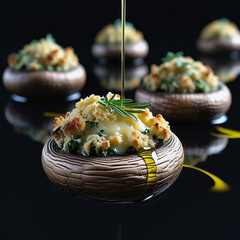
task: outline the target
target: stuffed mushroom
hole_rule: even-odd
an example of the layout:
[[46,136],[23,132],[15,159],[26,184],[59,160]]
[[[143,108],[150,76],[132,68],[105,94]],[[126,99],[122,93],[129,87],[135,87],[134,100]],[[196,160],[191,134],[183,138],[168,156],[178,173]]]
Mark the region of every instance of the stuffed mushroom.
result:
[[107,198],[110,200],[116,200],[117,196],[121,195],[121,197],[138,193],[136,198],[142,198],[145,192],[152,189],[164,189],[169,186],[175,181],[181,170],[184,159],[182,145],[176,136],[170,130],[169,124],[160,114],[154,117],[147,107],[149,106],[141,103],[134,103],[129,99],[124,99],[125,108],[121,106],[122,102],[119,95],[109,93],[104,97],[92,95],[76,103],[76,108],[67,113],[65,117],[55,118],[54,123],[54,128],[52,132],[52,137],[45,145],[42,155],[42,163],[47,176],[54,182],[64,188],[78,195],[87,195],[96,198]]
[[143,87],[137,90],[135,96],[136,101],[151,102],[152,104],[151,108],[153,112],[161,112],[168,120],[175,121],[208,121],[219,117],[227,112],[231,104],[231,94],[227,86],[220,82],[210,67],[203,64],[202,62],[193,60],[191,57],[184,57],[182,52],[175,53],[169,52],[166,57],[162,59],[164,61],[160,66],[152,65],[150,74],[143,79]]
[[[97,35],[95,39],[95,43],[93,45],[92,49],[92,53],[95,58],[102,59],[120,59],[121,53],[121,37],[122,35],[121,30],[121,22],[118,18],[113,24],[106,25]],[[125,28],[125,42],[126,40],[125,49],[125,55],[126,59],[131,59],[144,58],[147,56],[149,49],[148,44],[144,38],[143,34],[135,28],[132,23],[127,22]]]
[[202,53],[209,54],[219,54],[228,53],[234,51],[240,51],[240,32],[236,24],[225,18],[221,18],[223,19],[216,20],[208,24],[202,31],[198,40],[197,41],[197,47]]
[[85,82],[86,76],[85,70],[81,64],[79,64],[78,58],[71,47],[64,48],[57,44],[52,35],[48,34],[46,37],[39,40],[34,40],[29,44],[25,45],[23,49],[8,56],[8,67],[3,74],[3,82],[6,89],[12,93],[25,97],[33,99],[60,98],[78,91],[82,88]]

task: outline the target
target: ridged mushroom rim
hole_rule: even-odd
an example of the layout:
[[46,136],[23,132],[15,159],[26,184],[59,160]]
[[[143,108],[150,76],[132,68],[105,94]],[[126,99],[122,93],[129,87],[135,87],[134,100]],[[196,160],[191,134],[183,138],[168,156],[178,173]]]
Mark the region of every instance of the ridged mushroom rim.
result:
[[165,142],[170,138],[171,134],[170,128],[168,123],[159,113],[155,118],[148,108],[151,105],[140,103],[133,103],[133,100],[129,99],[121,100],[119,95],[109,93],[104,97],[97,96],[93,94],[89,97],[82,99],[76,103],[76,108],[71,112],[66,113],[65,117],[54,118],[54,128],[52,132],[52,135],[59,149],[65,152],[85,156],[112,156],[116,155],[121,156],[132,154],[143,148],[154,148]]
[[[61,187],[77,195],[84,197],[104,200],[114,202],[130,202],[144,199],[150,196],[161,193],[174,183],[181,171],[184,159],[184,152],[180,141],[173,133],[167,142],[157,148],[154,152],[150,151],[150,156],[148,156],[149,152],[137,155],[136,154],[124,156],[96,157],[87,157],[79,155],[68,154],[57,149],[54,141],[51,137],[43,148],[42,155],[42,164],[45,172],[49,179]],[[152,158],[150,157],[152,152]]]
[[8,63],[11,68],[15,70],[24,71],[50,71],[65,72],[70,70],[76,68],[79,64],[78,58],[74,52],[73,48],[71,47],[64,48],[57,44],[55,40],[50,33],[46,37],[39,40],[33,40],[17,53],[10,54],[8,57]]
[[217,91],[220,87],[218,77],[215,75],[210,67],[205,65],[199,61],[195,61],[190,57],[183,57],[183,53],[181,52],[176,53],[168,52],[166,56],[162,60],[163,62],[160,66],[152,65],[150,74],[144,78],[143,82],[143,86],[146,90],[151,91],[155,91],[173,93],[204,93]]

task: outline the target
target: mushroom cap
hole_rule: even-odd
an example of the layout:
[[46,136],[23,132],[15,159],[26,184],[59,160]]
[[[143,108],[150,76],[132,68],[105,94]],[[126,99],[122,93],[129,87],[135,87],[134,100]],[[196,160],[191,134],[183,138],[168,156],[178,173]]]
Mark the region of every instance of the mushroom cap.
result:
[[[165,143],[156,149],[157,158],[154,163],[155,167],[151,166],[154,172],[148,170],[150,165],[144,161],[142,157],[135,155],[103,157],[87,157],[76,155],[72,155],[61,151],[57,149],[53,138],[50,138],[43,148],[42,155],[42,163],[45,173],[51,181],[62,188],[82,197],[92,198],[102,200],[117,202],[128,202],[140,200],[152,195],[156,195],[162,192],[170,186],[177,178],[181,171],[184,159],[183,149],[181,143],[173,132],[171,138]],[[151,181],[153,175],[155,174],[154,181]],[[150,184],[148,180],[150,179]]]
[[221,54],[228,53],[234,51],[240,51],[240,34],[239,36],[235,36],[231,38],[217,39],[201,39],[199,38],[196,43],[198,50],[205,54]]
[[3,76],[3,83],[6,89],[12,93],[32,99],[39,99],[60,98],[70,94],[78,91],[84,86],[86,79],[86,74],[85,70],[82,65],[75,68],[65,72],[49,71],[23,71],[15,70],[9,67],[4,71]]
[[230,107],[232,99],[230,91],[226,85],[220,82],[220,87],[217,91],[206,93],[169,93],[153,92],[147,91],[142,88],[137,89],[135,96],[135,100],[138,102],[144,102],[151,103],[151,111],[155,114],[161,113],[164,117],[170,121],[183,122],[188,122],[209,121],[217,118],[226,113]]
[[[95,58],[110,59],[120,59],[121,53],[121,45],[110,45],[106,46],[98,43],[94,43],[92,47],[92,53]],[[149,47],[147,42],[145,41],[147,40],[142,40],[135,43],[126,44],[125,47],[125,55],[126,59],[132,59],[141,58],[145,58],[147,55],[149,51]]]

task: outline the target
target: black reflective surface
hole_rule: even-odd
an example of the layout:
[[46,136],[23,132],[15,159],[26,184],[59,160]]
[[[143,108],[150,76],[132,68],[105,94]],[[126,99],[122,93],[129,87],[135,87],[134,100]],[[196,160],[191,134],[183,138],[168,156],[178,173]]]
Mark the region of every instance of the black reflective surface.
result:
[[[211,178],[195,170],[184,168],[178,179],[168,190],[154,198],[139,203],[119,205],[84,199],[70,195],[51,183],[47,178],[41,166],[41,151],[51,129],[52,119],[43,116],[43,112],[53,112],[64,113],[73,106],[75,102],[18,103],[14,102],[1,83],[0,92],[1,100],[0,104],[1,154],[1,167],[0,232],[0,239],[141,239],[240,239],[240,207],[239,171],[240,167],[239,146],[240,139],[217,138],[210,135],[217,125],[205,124],[199,124],[192,126],[170,123],[174,132],[178,135],[186,150],[187,164],[195,165],[216,175],[228,183],[232,187],[231,191],[223,193],[210,192],[209,188],[214,184]],[[75,35],[73,31],[64,29],[62,34],[60,29],[52,22],[47,26],[47,21],[43,21],[43,30],[33,30],[37,27],[41,28],[41,21],[35,21],[33,26],[24,18],[19,25],[13,24],[8,33],[9,22],[4,28],[7,37],[1,41],[5,47],[2,51],[0,66],[2,72],[6,66],[6,57],[9,52],[15,51],[33,38],[42,37],[43,31],[55,33],[58,41],[64,45],[71,45],[76,49],[81,62],[87,70],[87,82],[80,95],[85,97],[92,93],[103,95],[118,86],[117,81],[112,84],[114,74],[109,77],[105,76],[109,69],[104,69],[104,74],[100,76],[95,72],[98,65],[91,56],[90,49],[96,31],[120,12],[120,4],[110,5],[112,12],[105,16],[102,22],[95,23],[95,18],[100,18],[100,14],[94,16],[88,16],[82,9],[78,11],[82,13],[77,20],[73,16],[71,21],[78,21],[84,25]],[[234,68],[234,76],[238,74],[239,60],[219,59],[220,63],[214,65],[211,60],[204,58],[196,51],[194,42],[202,26],[212,19],[210,10],[207,10],[206,21],[200,12],[194,20],[197,27],[191,32],[191,27],[186,25],[186,29],[181,25],[178,30],[178,38],[168,31],[166,25],[174,26],[173,21],[158,21],[163,27],[163,35],[155,33],[153,35],[148,27],[153,21],[157,21],[157,16],[158,11],[154,10],[152,21],[148,13],[148,23],[142,20],[138,22],[142,30],[146,29],[146,37],[149,41],[150,47],[150,53],[143,65],[149,66],[153,63],[159,64],[161,59],[168,50],[181,50],[197,59],[201,59],[219,70],[219,66],[223,66],[225,70]],[[233,82],[233,76],[227,84],[231,91],[233,100],[231,108],[227,114],[228,121],[220,125],[226,128],[240,130],[239,98],[240,78],[236,77]],[[134,11],[130,16],[130,20],[139,19],[131,3],[129,12]],[[233,5],[232,10],[226,9],[228,14],[232,13],[233,18],[237,19],[237,13]],[[127,97],[134,97],[134,90],[132,86],[126,92]],[[222,2],[221,9],[216,13],[216,17],[224,15],[224,6]],[[39,9],[44,10],[47,4],[38,3]],[[9,3],[3,16],[11,13]],[[180,23],[187,23],[187,16],[182,16]],[[93,28],[94,32],[85,26],[87,21]],[[141,15],[145,6],[139,3]],[[61,5],[60,14],[64,13],[64,5]],[[186,8],[189,13],[193,3]],[[52,2],[49,7],[53,10],[55,6]],[[234,66],[229,68],[230,62],[234,62]],[[62,21],[56,13],[56,20]],[[17,17],[22,15],[16,10]],[[153,5],[146,10],[153,10]],[[216,5],[210,3],[211,9]],[[76,7],[73,13],[77,16]],[[190,13],[190,17],[194,17],[194,13]],[[97,2],[97,8],[102,7]],[[138,85],[135,79],[134,86]],[[68,12],[67,17],[72,16]],[[22,6],[20,10],[25,11]],[[29,17],[33,16],[32,12]]]

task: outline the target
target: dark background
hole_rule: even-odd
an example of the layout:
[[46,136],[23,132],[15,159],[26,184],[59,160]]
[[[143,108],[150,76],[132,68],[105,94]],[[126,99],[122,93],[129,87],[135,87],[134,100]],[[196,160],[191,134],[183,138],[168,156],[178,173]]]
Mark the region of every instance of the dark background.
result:
[[[1,155],[0,239],[141,239],[240,239],[239,178],[239,140],[235,139],[229,141],[227,148],[219,155],[210,155],[206,161],[198,166],[219,176],[231,185],[232,191],[224,194],[210,193],[208,189],[212,183],[210,179],[198,172],[188,169],[184,169],[176,183],[161,198],[154,201],[123,206],[106,204],[79,199],[61,191],[48,180],[42,169],[40,160],[42,144],[34,142],[27,137],[14,131],[14,127],[7,120],[5,115],[6,107],[10,100],[10,95],[6,92],[1,83],[0,90],[1,103],[0,128],[2,133],[1,142],[2,157]],[[58,43],[64,46],[72,45],[87,71],[88,81],[81,93],[84,97],[92,93],[106,93],[99,86],[98,81],[92,72],[94,62],[90,50],[96,34],[102,27],[120,17],[120,0],[56,1],[5,1],[1,3],[0,12],[1,46],[1,55],[0,68],[2,72],[7,65],[6,58],[9,53],[18,50],[33,39],[38,39],[51,32]],[[235,0],[222,1],[159,1],[155,0],[141,1],[132,0],[127,2],[127,19],[135,24],[137,28],[143,32],[150,46],[150,53],[146,60],[147,64],[155,63],[159,64],[161,58],[168,50],[177,51],[182,50],[187,54],[197,58],[199,54],[195,48],[195,41],[202,27],[216,18],[227,17],[240,26],[239,10],[240,2]],[[233,97],[233,104],[228,114],[229,120],[222,126],[234,129],[239,129],[239,79],[229,84]],[[197,136],[193,132],[193,138]]]
[[[1,5],[0,24],[2,36],[2,58],[12,51],[16,51],[21,48],[24,44],[34,38],[38,39],[50,33],[64,46],[71,44],[75,49],[82,63],[87,66],[89,59],[91,45],[97,32],[105,25],[120,17],[120,0],[88,1],[75,1],[71,0],[67,1],[60,0],[52,1],[28,1],[24,0],[20,1],[13,1],[4,1]],[[159,55],[164,53],[168,50],[184,50],[188,55],[189,48],[194,46],[194,41],[198,36],[201,29],[208,23],[216,18],[227,17],[238,24],[240,24],[239,15],[240,2],[235,0],[227,0],[179,1],[158,1],[154,0],[142,1],[132,0],[127,2],[127,19],[135,24],[137,28],[143,32],[150,45],[155,45],[151,50],[150,56],[155,62],[160,62]]]

